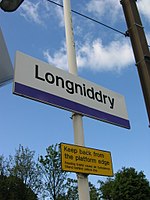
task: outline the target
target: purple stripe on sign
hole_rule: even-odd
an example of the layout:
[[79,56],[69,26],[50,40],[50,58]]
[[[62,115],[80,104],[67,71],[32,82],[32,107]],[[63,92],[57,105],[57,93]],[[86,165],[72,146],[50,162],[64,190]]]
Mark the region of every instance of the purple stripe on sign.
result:
[[63,98],[34,88],[26,86],[22,84],[18,83],[15,82],[14,93],[19,95],[23,96],[39,101],[56,106],[56,107],[60,107],[67,110],[77,113],[93,118],[103,121],[111,123],[122,127],[130,129],[130,125],[129,120],[124,119],[107,113],[103,112],[100,111],[89,107]]

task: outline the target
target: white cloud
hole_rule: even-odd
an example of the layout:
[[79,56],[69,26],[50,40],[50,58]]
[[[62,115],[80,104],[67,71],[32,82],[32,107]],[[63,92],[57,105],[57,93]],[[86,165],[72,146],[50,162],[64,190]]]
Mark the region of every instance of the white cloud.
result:
[[148,0],[141,0],[137,2],[138,4],[139,9],[140,13],[144,15],[149,21],[150,19],[150,1]]
[[[35,3],[31,2],[30,0],[26,0],[21,6],[20,13],[26,20],[33,22],[40,25],[44,25],[45,27],[45,20],[49,18],[50,19],[54,17],[56,17],[59,22],[58,23],[60,27],[64,27],[64,23],[63,10],[62,8],[55,5],[53,5],[49,2],[47,0],[39,1]],[[58,1],[57,1],[58,3],[60,2]]]
[[68,69],[67,60],[66,49],[67,48],[63,47],[58,51],[56,52],[52,55],[51,56],[49,50],[45,50],[43,53],[44,57],[47,61],[49,63],[60,68],[67,70]]
[[120,1],[114,0],[90,0],[88,4],[87,2],[87,10],[95,15],[99,17],[103,17],[107,18],[107,17],[112,21],[116,20],[116,18],[120,9],[121,9]]
[[128,67],[133,61],[133,56],[130,45],[124,41],[120,42],[121,41],[113,41],[109,44],[107,46],[103,46],[102,41],[98,39],[94,41],[93,40],[92,44],[86,43],[88,44],[82,45],[84,46],[79,49],[77,56],[78,54],[78,62],[80,67],[87,67],[94,70],[99,71],[119,71],[124,68]]
[[95,1],[91,1],[87,4],[87,8],[89,12],[96,12],[94,13],[100,15],[98,16],[103,16],[105,12],[105,9],[106,5],[104,1],[94,0]]
[[[114,41],[109,44],[106,46],[103,45],[101,40],[97,39],[92,42],[87,42],[78,48],[77,53],[77,59],[78,67],[81,68],[89,68],[90,70],[97,71],[116,71],[118,72],[127,67],[134,62],[132,50],[131,46],[125,40],[121,41]],[[67,62],[66,49],[63,47],[52,55],[50,55],[48,50],[44,52],[44,55],[48,62],[51,63],[56,66],[65,69],[67,69]]]
[[59,21],[59,25],[60,27],[64,27],[64,18],[63,9],[59,7],[56,7],[55,9],[56,15]]
[[42,24],[44,23],[40,15],[39,16],[40,2],[35,3],[35,4],[27,0],[21,5],[21,14],[24,18],[25,17],[26,20],[32,21],[38,24]]

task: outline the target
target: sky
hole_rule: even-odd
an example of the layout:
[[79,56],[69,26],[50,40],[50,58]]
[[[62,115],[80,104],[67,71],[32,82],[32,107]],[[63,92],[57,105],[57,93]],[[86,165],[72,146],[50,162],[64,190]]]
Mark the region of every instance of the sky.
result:
[[[83,117],[84,136],[85,146],[88,147],[111,152],[114,174],[123,167],[133,167],[138,171],[143,171],[150,182],[150,169],[149,171],[150,161],[149,155],[150,149],[150,132],[148,119],[138,74],[130,42],[130,38],[126,37],[122,34],[109,29],[101,25],[84,18],[76,14],[72,13],[73,24],[77,63],[78,69],[78,76],[124,96],[130,122],[131,129],[127,129],[86,117]],[[50,145],[63,142],[64,143],[74,144],[74,139],[73,126],[71,118],[71,112],[15,95],[12,92],[13,83],[10,83],[0,88],[0,155],[7,157],[14,154],[20,144],[36,152],[36,156],[42,155],[46,155],[46,148]],[[65,32],[63,13],[63,9],[45,0],[25,0],[21,6],[14,13],[6,13],[0,9],[0,26],[2,30],[11,60],[14,67],[16,51],[20,51],[26,54],[62,69],[68,71]],[[122,7],[119,0],[71,0],[71,8],[74,10],[84,14],[125,33],[127,29]],[[150,43],[150,23],[149,0],[138,0],[137,2],[148,43]],[[107,177],[91,175],[88,178],[95,183],[99,180]],[[64,2],[53,0],[61,4]]]

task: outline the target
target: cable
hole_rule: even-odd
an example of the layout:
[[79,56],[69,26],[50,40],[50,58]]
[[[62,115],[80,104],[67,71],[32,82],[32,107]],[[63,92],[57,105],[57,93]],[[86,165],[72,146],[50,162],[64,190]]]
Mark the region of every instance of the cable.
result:
[[[125,37],[129,37],[129,34],[127,30],[125,33],[117,29],[103,23],[97,20],[87,16],[88,15],[85,15],[76,11],[71,9],[72,12],[85,18],[99,24],[107,28],[112,30],[125,36]],[[47,1],[56,5],[63,8],[63,5],[62,5],[51,0],[47,0]],[[150,45],[147,46],[150,48]]]
[[[108,25],[105,24],[97,20],[90,17],[88,17],[88,16],[76,11],[71,9],[72,12],[85,18],[99,24],[114,31],[119,33],[125,36],[126,38],[128,35],[126,31],[125,33]],[[51,0],[47,0],[47,1],[56,5],[63,8],[63,5],[62,5]]]

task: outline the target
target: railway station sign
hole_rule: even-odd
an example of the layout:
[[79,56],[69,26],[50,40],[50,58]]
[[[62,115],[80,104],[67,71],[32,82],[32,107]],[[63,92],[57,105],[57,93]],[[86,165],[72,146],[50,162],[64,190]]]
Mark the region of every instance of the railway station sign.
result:
[[117,93],[111,91],[84,79],[69,73],[61,69],[55,67],[47,63],[24,54],[18,51],[16,54],[15,68],[14,79],[14,85],[13,90],[14,94],[20,95],[29,98],[67,110],[73,112],[96,119],[113,124],[126,128],[130,128],[130,124],[128,118],[124,97]]
[[84,147],[80,146],[67,144],[62,143],[60,144],[61,148],[61,160],[62,170],[70,172],[81,173],[87,174],[91,174],[107,176],[113,176],[113,169],[112,164],[111,153],[107,151],[105,151],[89,148]]

